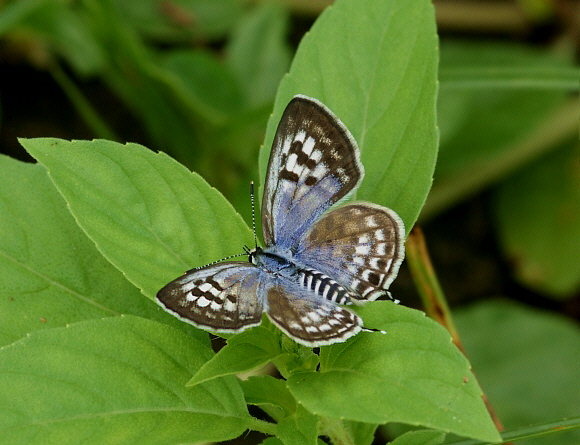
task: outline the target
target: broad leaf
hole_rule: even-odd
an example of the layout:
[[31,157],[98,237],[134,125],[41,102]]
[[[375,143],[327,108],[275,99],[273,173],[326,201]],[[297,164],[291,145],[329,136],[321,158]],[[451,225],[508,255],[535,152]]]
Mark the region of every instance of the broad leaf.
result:
[[387,301],[379,301],[366,304],[359,312],[365,321],[365,325],[386,331],[385,336],[378,333],[362,333],[344,343],[322,348],[320,372],[294,373],[288,380],[288,387],[298,402],[302,404],[310,411],[329,417],[347,419],[370,423],[399,422],[427,427],[487,441],[499,441],[499,436],[481,398],[481,391],[470,369],[468,361],[452,343],[448,332],[441,326],[418,311],[395,305]]
[[238,436],[248,427],[249,419],[242,393],[234,378],[223,378],[188,389],[184,385],[189,378],[213,353],[209,347],[171,327],[132,316],[123,316],[83,322],[62,328],[40,331],[0,351],[0,435],[4,444],[78,444],[137,443],[154,445],[226,440]]
[[120,144],[104,140],[70,142],[57,139],[45,138],[22,140],[23,146],[47,168],[54,183],[67,202],[78,223],[108,260],[120,270],[151,299],[164,284],[187,270],[210,262],[232,253],[241,252],[241,246],[252,243],[251,233],[240,217],[218,191],[209,186],[204,180],[163,153],[154,153],[137,144]]
[[4,345],[38,329],[52,328],[83,320],[118,315],[126,313],[153,319],[176,326],[207,340],[207,335],[178,321],[142,295],[140,291],[134,286],[98,252],[93,243],[79,228],[48,176],[46,169],[40,165],[20,162],[0,155],[0,283],[0,345]]
[[281,83],[260,158],[261,177],[265,176],[268,157],[276,128],[284,108],[295,94],[301,93],[321,100],[345,123],[359,144],[366,173],[357,197],[391,207],[402,217],[408,232],[412,227],[426,198],[432,181],[437,149],[437,132],[435,122],[436,81],[437,73],[437,40],[433,5],[427,0],[408,2],[362,0],[358,1],[338,1],[322,13],[308,34],[303,38],[288,74]]

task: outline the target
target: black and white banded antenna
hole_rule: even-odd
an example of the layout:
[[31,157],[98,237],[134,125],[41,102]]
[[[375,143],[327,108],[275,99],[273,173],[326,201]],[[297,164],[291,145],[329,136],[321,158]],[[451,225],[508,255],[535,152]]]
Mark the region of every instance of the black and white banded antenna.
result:
[[255,244],[255,248],[257,249],[258,248],[257,239],[256,229],[255,210],[254,188],[254,183],[252,180],[250,183],[250,195],[251,199],[252,215],[252,223],[254,238]]
[[230,259],[248,255],[248,254],[245,250],[244,253],[237,254],[231,255],[201,266],[199,266],[185,272],[184,274],[186,274],[202,269],[206,267],[212,266],[219,263],[226,261]]

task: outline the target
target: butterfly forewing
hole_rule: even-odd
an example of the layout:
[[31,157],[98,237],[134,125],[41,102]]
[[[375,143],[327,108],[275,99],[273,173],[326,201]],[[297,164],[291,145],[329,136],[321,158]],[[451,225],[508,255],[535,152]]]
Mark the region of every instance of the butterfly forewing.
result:
[[264,272],[247,262],[228,262],[191,271],[168,284],[158,292],[157,299],[167,311],[198,327],[209,328],[218,332],[238,332],[252,326],[260,324],[263,311],[263,299],[259,297],[263,287],[264,279]]
[[343,198],[360,183],[364,174],[356,143],[348,130],[334,114],[318,101],[304,96],[296,96],[288,105],[282,117],[275,136],[269,162],[262,204],[262,223],[264,240],[267,246],[277,245],[281,250],[293,248],[302,235],[320,215],[332,205]]
[[332,277],[347,288],[351,289],[358,297],[350,297],[356,300],[373,300],[385,294],[385,291],[396,276],[404,255],[404,224],[395,212],[387,208],[367,203],[358,202],[331,211],[318,220],[302,240],[295,256],[297,263],[316,268],[320,271]]

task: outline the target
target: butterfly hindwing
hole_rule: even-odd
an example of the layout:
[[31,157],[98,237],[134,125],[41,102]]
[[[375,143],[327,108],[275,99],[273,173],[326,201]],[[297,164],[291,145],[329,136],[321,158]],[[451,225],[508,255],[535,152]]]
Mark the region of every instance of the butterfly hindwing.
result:
[[404,256],[404,224],[397,214],[390,209],[369,203],[358,202],[330,211],[318,220],[300,241],[295,257],[297,263],[312,267],[330,276],[347,288],[353,291],[358,297],[351,296],[351,300],[373,300],[383,295],[396,275]]
[[247,262],[228,262],[189,271],[179,278],[169,283],[158,292],[157,299],[164,309],[196,327],[209,328],[218,332],[239,332],[249,327],[260,324],[264,308],[263,299],[260,295],[263,291],[265,272]]
[[281,280],[266,291],[267,307],[267,315],[278,328],[299,343],[312,347],[342,342],[360,332],[362,328],[362,320],[356,314],[329,301],[318,297],[310,291],[299,287],[293,284]]
[[317,100],[303,96],[295,96],[288,105],[282,117],[275,136],[268,166],[262,205],[262,224],[265,246],[277,246],[282,250],[292,249],[303,234],[322,213],[358,186],[364,174],[355,140],[341,121],[325,106]]

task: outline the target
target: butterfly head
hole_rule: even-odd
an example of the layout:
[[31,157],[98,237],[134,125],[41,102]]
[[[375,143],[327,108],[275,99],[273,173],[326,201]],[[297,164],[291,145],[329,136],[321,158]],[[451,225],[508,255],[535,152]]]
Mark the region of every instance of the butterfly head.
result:
[[261,255],[263,251],[260,247],[256,246],[255,248],[250,250],[247,246],[244,246],[245,253],[248,255],[248,261],[253,264],[256,265],[258,262],[257,258]]

